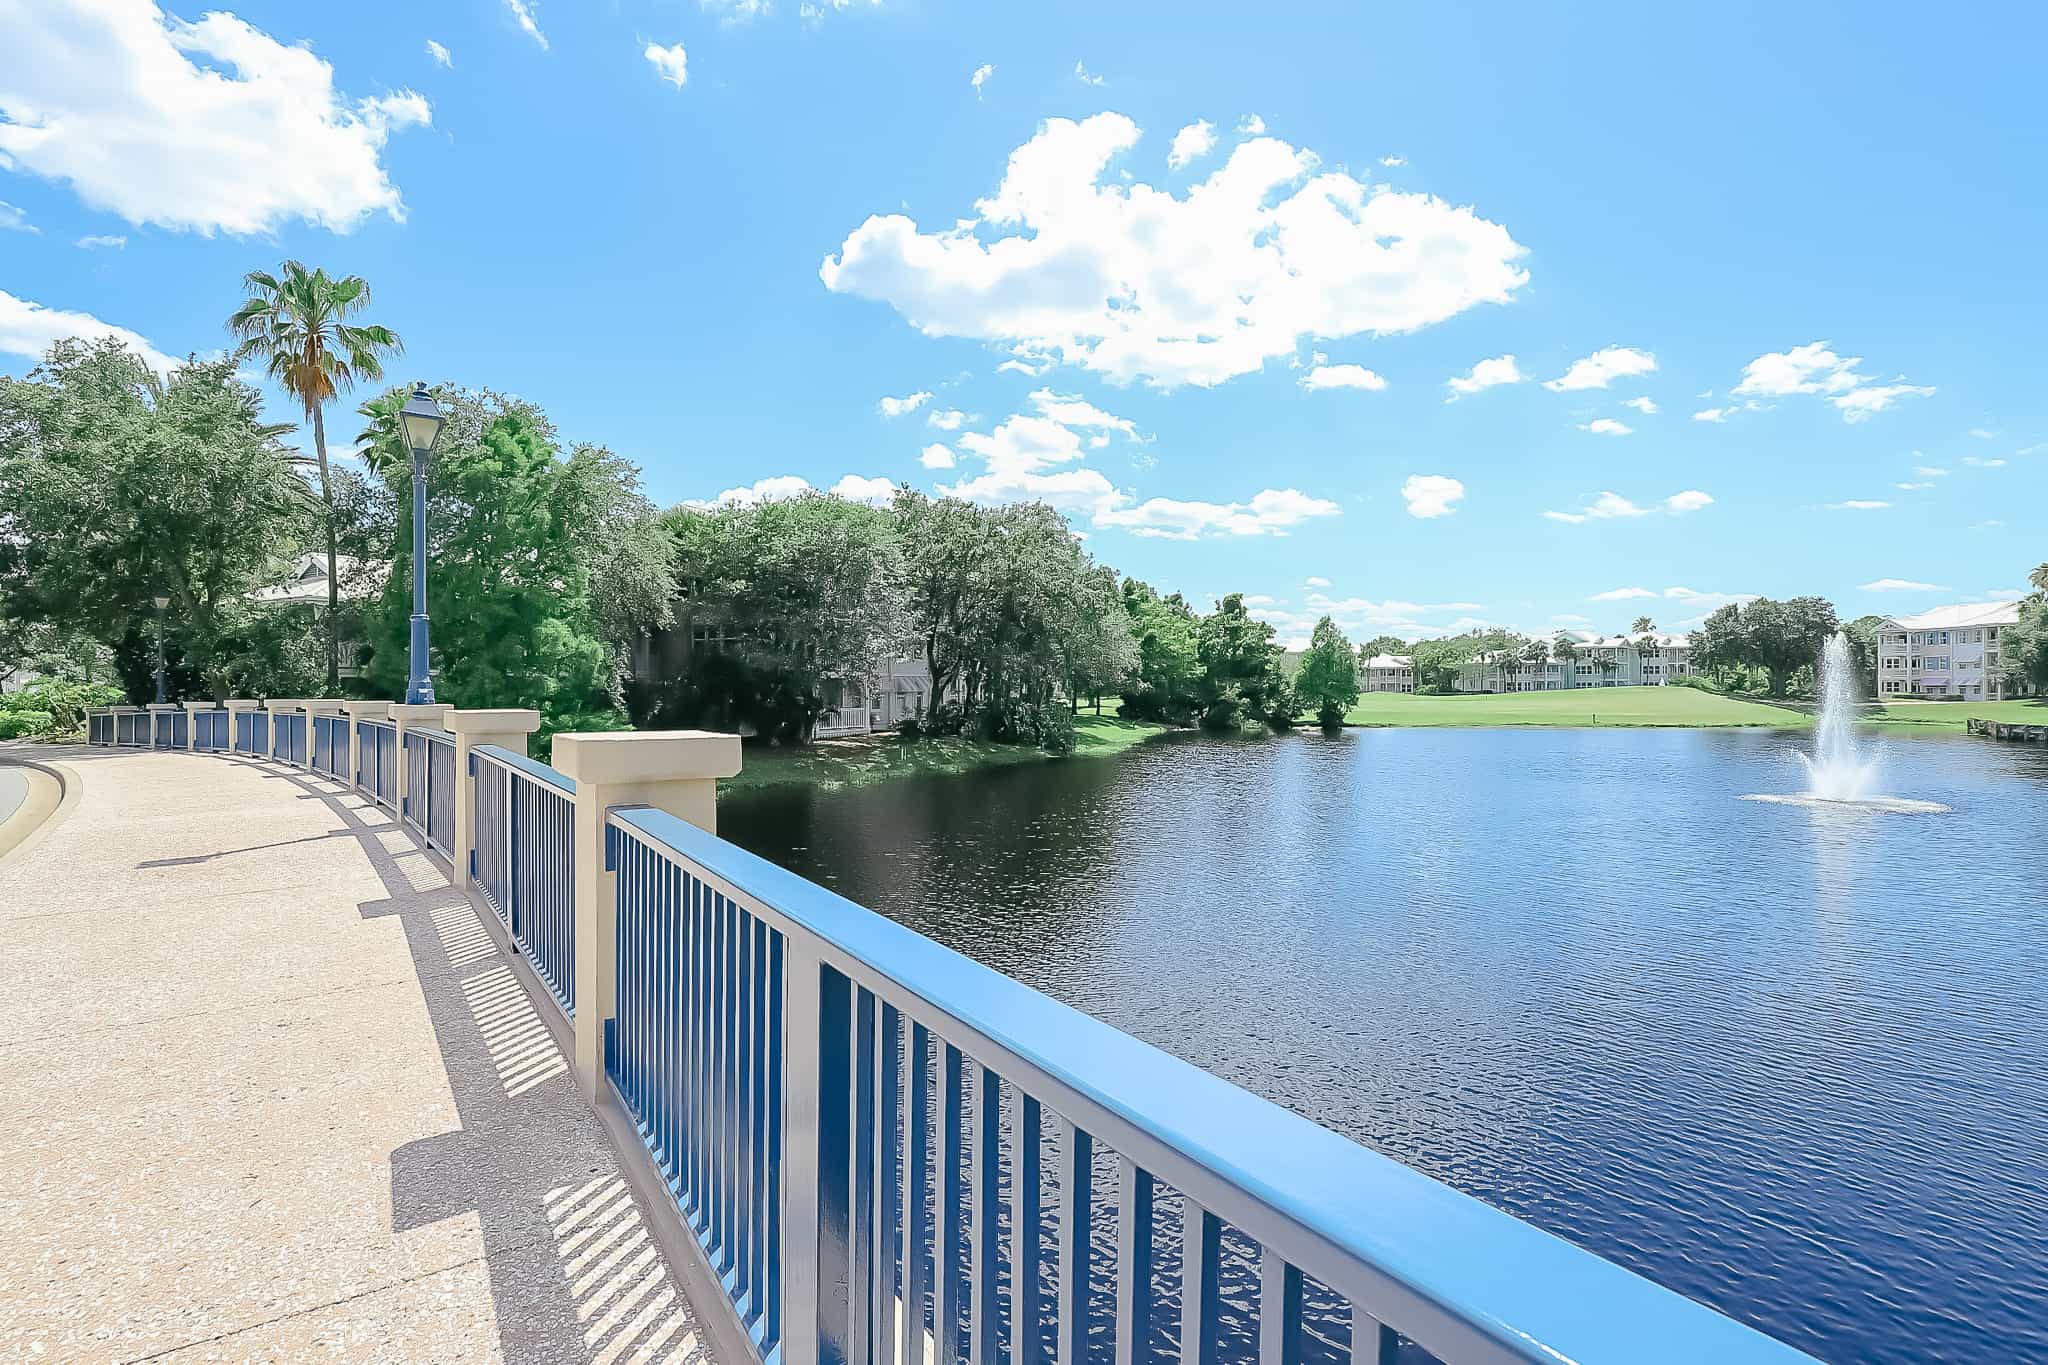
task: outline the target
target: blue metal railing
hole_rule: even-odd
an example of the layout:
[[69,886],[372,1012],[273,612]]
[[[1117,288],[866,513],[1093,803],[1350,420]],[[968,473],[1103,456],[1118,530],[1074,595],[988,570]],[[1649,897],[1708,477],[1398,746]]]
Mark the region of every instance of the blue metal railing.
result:
[[572,819],[575,784],[555,769],[498,746],[485,745],[471,751],[473,860],[470,873],[503,926],[566,1016],[573,1018],[575,937],[573,897],[574,852]]
[[186,713],[182,709],[174,712],[150,712],[152,747],[159,749],[183,749],[187,748],[188,722]]
[[337,714],[318,714],[311,718],[312,742],[311,768],[327,776],[346,781],[350,779],[349,771],[348,717]]
[[401,811],[402,819],[425,837],[429,844],[444,854],[451,854],[454,838],[454,738],[447,731],[410,729],[405,731],[407,789]]
[[145,746],[149,741],[149,713],[135,710],[114,712],[114,744],[118,746]]
[[274,758],[293,766],[306,767],[308,755],[308,718],[304,713],[288,711],[278,715],[275,720],[276,736]]
[[267,713],[259,710],[244,710],[236,713],[234,747],[234,752],[266,757],[271,751],[270,719]]
[[87,736],[89,745],[100,746],[111,746],[114,742],[114,714],[108,710],[90,709],[87,714]]
[[215,709],[192,712],[190,719],[192,727],[192,746],[195,750],[212,752],[230,748],[229,720],[231,713],[224,710]]
[[1803,1354],[1164,1053],[667,814],[615,808],[606,818],[607,865],[616,873],[616,1016],[606,1031],[605,1070],[762,1359],[871,1361],[1143,1359],[1167,1345],[1184,1361],[1302,1361],[1315,1338],[1350,1342],[1335,1358],[1386,1362],[1419,1350],[1444,1361],[1791,1362]]
[[396,732],[393,722],[364,719],[356,722],[356,784],[371,795],[374,801],[388,808],[394,807],[396,795]]

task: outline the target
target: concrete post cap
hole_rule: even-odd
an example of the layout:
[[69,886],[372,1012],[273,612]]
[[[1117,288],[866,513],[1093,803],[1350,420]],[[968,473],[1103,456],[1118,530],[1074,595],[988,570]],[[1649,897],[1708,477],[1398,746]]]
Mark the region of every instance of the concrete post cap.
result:
[[384,701],[348,700],[341,703],[342,708],[354,719],[385,719],[392,704]]
[[284,711],[294,711],[298,709],[304,704],[303,699],[279,698],[270,698],[264,703],[265,709],[273,713]]
[[242,698],[227,699],[222,703],[225,708],[231,711],[245,711],[257,709],[262,703],[254,699]]
[[337,714],[343,709],[343,702],[337,699],[308,699],[302,703],[302,709],[311,714]]
[[149,711],[158,713],[175,712],[180,709],[180,705],[176,703],[157,703],[153,702],[146,705]]
[[488,734],[529,734],[540,726],[540,717],[537,710],[524,708],[489,708],[485,709],[456,709],[446,716],[446,728],[455,733],[463,735]]
[[191,713],[196,713],[215,710],[217,706],[215,702],[210,700],[203,701],[187,701],[182,703],[183,709]]
[[733,778],[742,766],[739,736],[698,730],[657,732],[637,731],[556,734],[553,738],[552,757],[555,768],[582,784]]
[[436,726],[443,724],[448,716],[454,709],[451,704],[433,703],[421,704],[395,703],[390,705],[390,717],[402,727],[416,725],[422,721]]

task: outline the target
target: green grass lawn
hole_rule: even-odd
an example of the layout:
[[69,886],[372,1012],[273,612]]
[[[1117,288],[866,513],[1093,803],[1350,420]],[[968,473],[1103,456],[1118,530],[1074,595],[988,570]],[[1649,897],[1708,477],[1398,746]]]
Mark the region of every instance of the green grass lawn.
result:
[[1875,706],[1864,718],[1890,728],[1906,730],[1964,730],[1967,719],[1974,718],[2024,724],[2048,724],[2048,699],[2034,699],[1976,702],[1898,701]]
[[[904,741],[892,733],[818,742],[806,747],[777,749],[746,748],[738,777],[720,783],[722,796],[794,784],[829,789],[863,786],[907,776],[957,773],[982,768],[1052,760],[1052,756],[1034,748],[955,737],[935,737]],[[1164,731],[1164,726],[1084,713],[1076,718],[1076,757],[1114,754]]]
[[1346,724],[1360,726],[1547,726],[1551,727],[1636,726],[1720,727],[1739,726],[1794,728],[1810,725],[1810,718],[1796,710],[1718,695],[1688,687],[1643,687],[1584,688],[1561,691],[1441,696],[1388,693],[1367,693],[1346,715]]

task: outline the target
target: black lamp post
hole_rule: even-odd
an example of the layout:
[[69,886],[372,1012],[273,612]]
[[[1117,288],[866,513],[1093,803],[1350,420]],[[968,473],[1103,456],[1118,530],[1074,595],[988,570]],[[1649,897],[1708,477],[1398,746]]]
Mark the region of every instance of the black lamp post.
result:
[[435,697],[429,671],[429,629],[425,580],[427,463],[445,419],[423,382],[416,382],[412,393],[399,413],[400,428],[411,455],[413,504],[412,547],[413,611],[410,622],[408,704],[431,704]]
[[171,600],[167,593],[160,591],[153,598],[156,614],[155,703],[168,704],[164,647],[164,614]]

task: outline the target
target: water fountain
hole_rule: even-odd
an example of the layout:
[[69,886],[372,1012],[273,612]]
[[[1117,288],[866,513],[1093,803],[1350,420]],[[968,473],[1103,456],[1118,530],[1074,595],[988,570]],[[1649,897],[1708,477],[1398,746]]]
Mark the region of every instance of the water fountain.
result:
[[1808,775],[1808,789],[1805,793],[1751,795],[1744,799],[1785,804],[1850,807],[1896,813],[1940,813],[1950,809],[1938,803],[1879,795],[1873,791],[1880,769],[1879,760],[1864,753],[1856,736],[1857,681],[1847,635],[1838,630],[1825,645],[1820,665],[1814,753],[1798,755]]

